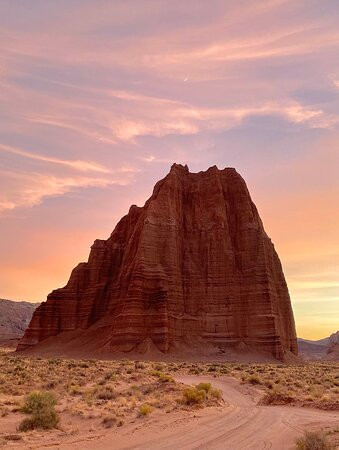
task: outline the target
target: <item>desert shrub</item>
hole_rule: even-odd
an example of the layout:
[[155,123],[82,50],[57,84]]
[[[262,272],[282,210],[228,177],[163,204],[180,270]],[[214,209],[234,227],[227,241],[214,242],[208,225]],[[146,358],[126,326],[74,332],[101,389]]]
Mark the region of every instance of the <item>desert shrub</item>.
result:
[[193,367],[189,369],[189,374],[197,374],[197,375],[201,373],[202,371],[203,370],[197,367]]
[[68,388],[68,390],[69,394],[73,396],[80,395],[82,395],[83,391],[81,389],[78,385],[73,385]]
[[145,364],[141,363],[143,362],[135,361],[135,368],[136,370],[140,369],[144,369],[145,368]]
[[19,426],[19,431],[26,431],[39,428],[42,429],[48,429],[55,428],[59,422],[59,418],[55,410],[56,400],[55,396],[51,393],[47,392],[33,392],[26,397],[22,410],[24,412],[31,415],[31,417],[24,419]]
[[78,366],[81,368],[89,368],[90,366],[88,362],[80,362]]
[[159,377],[159,379],[163,382],[174,382],[173,376],[172,378],[170,375],[165,374],[161,374]]
[[301,450],[331,450],[336,448],[329,443],[326,437],[323,433],[315,432],[305,432],[304,436],[296,440],[296,449]]
[[29,414],[33,414],[40,411],[44,409],[53,409],[57,402],[55,397],[52,393],[44,391],[40,392],[34,392],[28,395],[25,399],[24,404],[22,408],[22,412]]
[[172,382],[175,380],[169,375],[165,374],[162,372],[158,370],[155,370],[151,372],[151,375],[158,377],[159,379],[160,380],[164,382]]
[[204,390],[199,390],[196,388],[186,388],[183,393],[183,401],[188,405],[200,404],[201,403],[206,399],[206,391]]
[[115,373],[112,371],[108,372],[104,375],[104,380],[107,381],[116,381],[117,378]]
[[206,382],[202,382],[197,385],[196,384],[196,389],[199,390],[204,390],[207,394],[210,391],[211,387],[211,383]]
[[269,392],[258,402],[263,405],[280,405],[289,404],[293,402],[294,398],[288,394],[273,390]]
[[96,389],[95,394],[96,398],[102,400],[111,400],[116,398],[117,396],[117,394],[115,390],[114,390],[109,386],[105,386]]
[[211,387],[209,394],[212,397],[219,400],[220,399],[222,398],[222,394],[221,390]]
[[118,421],[116,417],[111,415],[110,416],[106,416],[102,421],[102,425],[103,424],[105,428],[109,428],[116,424],[117,424]]
[[260,378],[256,375],[253,375],[249,377],[247,381],[252,384],[254,385],[258,385],[262,383],[261,382]]
[[153,407],[147,404],[144,404],[139,407],[139,415],[142,416],[146,416],[150,414],[153,410]]
[[56,387],[58,383],[58,381],[56,380],[51,380],[47,382],[46,382],[44,386],[45,389],[52,389]]
[[38,413],[34,414],[30,417],[25,419],[20,423],[19,428],[20,431],[27,431],[35,429],[48,429],[55,428],[59,422],[59,418],[55,410],[43,410]]

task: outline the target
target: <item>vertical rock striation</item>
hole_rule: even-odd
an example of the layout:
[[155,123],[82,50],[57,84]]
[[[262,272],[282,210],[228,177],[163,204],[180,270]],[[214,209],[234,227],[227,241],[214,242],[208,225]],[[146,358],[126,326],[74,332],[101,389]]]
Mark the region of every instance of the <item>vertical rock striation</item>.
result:
[[267,234],[242,177],[232,167],[220,171],[214,166],[204,172],[190,173],[187,167],[174,164],[167,176],[156,184],[153,194],[143,207],[132,206],[126,216],[122,218],[108,240],[96,240],[92,246],[88,262],[79,264],[73,271],[66,286],[51,293],[46,301],[35,312],[29,327],[19,345],[19,350],[31,347],[47,338],[69,331],[92,335],[100,334],[100,345],[109,350],[127,352],[139,350],[144,343],[150,343],[162,352],[174,352],[186,347],[198,352],[205,346],[223,349],[239,346],[267,352],[282,360],[288,352],[297,353],[296,335],[289,294],[279,258]]

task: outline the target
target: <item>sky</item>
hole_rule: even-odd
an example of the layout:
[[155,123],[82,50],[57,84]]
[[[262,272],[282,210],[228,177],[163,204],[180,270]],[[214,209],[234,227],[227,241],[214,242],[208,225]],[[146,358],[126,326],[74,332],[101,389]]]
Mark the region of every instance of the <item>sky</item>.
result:
[[339,0],[42,0],[0,0],[0,298],[42,302],[50,291],[66,284],[71,270],[78,262],[87,260],[90,246],[96,238],[106,239],[131,204],[143,205],[157,180],[165,176],[173,162],[187,164],[193,173],[212,166],[233,167],[244,177],[264,223],[281,259],[291,296],[299,336],[311,339],[322,338],[337,330],[339,321]]

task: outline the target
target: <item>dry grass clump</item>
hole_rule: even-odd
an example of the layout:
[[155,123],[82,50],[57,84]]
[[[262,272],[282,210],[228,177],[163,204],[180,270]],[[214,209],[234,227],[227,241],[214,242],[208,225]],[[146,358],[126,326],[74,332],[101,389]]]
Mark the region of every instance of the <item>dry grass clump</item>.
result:
[[166,374],[161,371],[157,370],[153,370],[151,373],[151,375],[152,375],[159,378],[162,382],[174,382],[174,378]]
[[20,423],[19,428],[20,431],[26,431],[34,429],[48,429],[55,428],[60,420],[55,410],[56,400],[55,396],[49,392],[33,392],[26,397],[24,404],[21,411],[32,416],[25,419]]
[[325,434],[320,432],[305,432],[304,436],[296,440],[296,449],[299,450],[334,450],[335,448],[328,440]]
[[270,390],[262,397],[259,403],[262,405],[282,405],[294,403],[295,398],[278,390]]
[[263,383],[262,382],[260,378],[258,377],[260,376],[255,375],[251,375],[246,381],[251,384],[255,385],[259,385]]
[[139,407],[139,415],[142,416],[146,416],[150,414],[154,409],[151,405],[148,404],[144,404]]
[[188,405],[193,405],[200,404],[204,402],[207,396],[206,391],[202,389],[199,390],[197,387],[189,387],[191,388],[186,388],[183,393],[183,402]]
[[101,423],[106,428],[110,428],[114,426],[115,426],[119,427],[123,425],[124,422],[120,419],[113,415],[109,415],[104,417]]
[[194,387],[189,387],[184,390],[183,395],[182,402],[187,405],[201,405],[207,401],[214,400],[220,400],[222,396],[221,391],[212,387],[211,383],[206,382],[202,382]]
[[104,400],[110,400],[115,399],[118,395],[117,393],[112,387],[108,386],[103,386],[105,387],[100,387],[96,388],[94,392],[97,399]]
[[203,390],[207,393],[206,394],[210,391],[212,386],[211,387],[211,383],[207,382],[202,382],[197,385],[196,384],[196,389],[199,390]]

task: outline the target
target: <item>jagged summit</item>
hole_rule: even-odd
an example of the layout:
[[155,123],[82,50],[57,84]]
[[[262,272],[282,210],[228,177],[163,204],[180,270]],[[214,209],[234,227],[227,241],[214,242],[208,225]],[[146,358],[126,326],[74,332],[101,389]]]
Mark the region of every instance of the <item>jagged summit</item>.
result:
[[232,167],[219,170],[215,165],[204,172],[190,173],[187,165],[173,164],[167,176],[156,184],[152,195],[142,207],[132,206],[128,214],[121,219],[107,240],[96,240],[92,246],[88,262],[79,264],[73,271],[69,281],[64,288],[53,291],[35,313],[28,329],[18,348],[22,350],[37,345],[54,346],[56,335],[67,348],[83,346],[95,352],[139,352],[151,348],[157,352],[176,353],[187,351],[198,354],[202,352],[226,352],[230,349],[266,352],[281,360],[289,353],[297,353],[296,335],[289,294],[279,259],[270,240],[264,230],[263,225],[243,179]]

